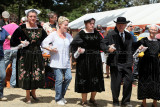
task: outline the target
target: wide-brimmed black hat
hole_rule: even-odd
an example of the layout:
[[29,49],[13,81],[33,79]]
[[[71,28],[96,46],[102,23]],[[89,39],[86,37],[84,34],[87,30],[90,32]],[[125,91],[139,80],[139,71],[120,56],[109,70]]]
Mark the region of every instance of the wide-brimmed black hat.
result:
[[116,23],[119,24],[126,24],[130,22],[131,21],[127,21],[125,17],[119,17],[118,16],[117,21],[113,21]]

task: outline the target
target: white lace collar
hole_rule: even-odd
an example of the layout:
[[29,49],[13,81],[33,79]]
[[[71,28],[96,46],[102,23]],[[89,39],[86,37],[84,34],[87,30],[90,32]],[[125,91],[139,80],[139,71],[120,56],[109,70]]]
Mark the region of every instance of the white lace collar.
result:
[[94,33],[94,29],[92,32],[87,32],[86,29],[83,29],[85,33]]

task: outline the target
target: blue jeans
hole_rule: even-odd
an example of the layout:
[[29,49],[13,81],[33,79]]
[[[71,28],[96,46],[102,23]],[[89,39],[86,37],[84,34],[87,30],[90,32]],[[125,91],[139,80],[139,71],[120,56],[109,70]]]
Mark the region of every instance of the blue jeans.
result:
[[[54,72],[55,80],[56,78],[55,83],[55,92],[56,90],[55,100],[56,102],[62,99],[63,97],[64,99],[64,96],[68,88],[70,82],[72,78],[71,71],[71,69],[70,68],[66,69],[53,68]],[[64,78],[63,80],[63,76],[64,74]]]
[[5,70],[10,63],[11,61],[12,63],[12,72],[10,80],[10,83],[11,87],[15,87],[16,85],[16,66],[17,54],[17,50],[4,50],[4,54],[5,66]]
[[4,57],[2,56],[0,56],[0,98],[4,97],[3,96],[3,92],[5,81],[6,74],[5,70],[5,66]]

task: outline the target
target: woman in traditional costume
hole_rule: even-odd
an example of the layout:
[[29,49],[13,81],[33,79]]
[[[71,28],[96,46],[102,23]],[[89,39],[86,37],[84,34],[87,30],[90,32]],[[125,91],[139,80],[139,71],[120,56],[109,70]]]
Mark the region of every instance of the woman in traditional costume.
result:
[[148,37],[142,38],[139,42],[138,40],[139,49],[143,49],[144,47],[148,47],[146,51],[144,52],[144,56],[140,59],[138,65],[139,69],[138,70],[139,74],[138,87],[138,99],[143,101],[142,102],[141,107],[147,107],[146,100],[147,99],[153,99],[153,102],[152,107],[158,107],[157,104],[157,100],[160,100],[160,75],[159,60],[158,55],[160,51],[160,42],[159,40],[155,38],[155,34],[156,35],[158,31],[158,27],[155,25],[150,25],[149,27],[149,31],[150,35]]
[[83,29],[76,35],[71,44],[72,51],[76,60],[77,64],[76,65],[76,73],[75,88],[75,92],[81,93],[82,95],[82,106],[86,107],[87,106],[87,95],[90,91],[91,92],[91,96],[89,102],[96,106],[97,106],[97,104],[95,100],[96,93],[99,92],[105,91],[104,86],[104,80],[103,75],[102,62],[100,52],[100,50],[106,52],[107,49],[105,43],[104,45],[103,39],[99,32],[95,30],[94,31],[95,19],[92,17],[86,17],[84,21],[85,27],[85,29]]
[[47,35],[46,33],[41,26],[36,24],[37,15],[41,12],[40,11],[36,9],[28,9],[30,10],[26,10],[25,12],[27,16],[28,22],[25,23],[27,24],[23,24],[18,28],[16,30],[12,36],[11,41],[11,46],[18,46],[19,44],[23,44],[24,47],[21,49],[19,49],[17,61],[19,62],[17,63],[18,69],[18,83],[19,87],[26,90],[26,103],[31,103],[30,95],[32,96],[34,100],[38,101],[39,100],[36,96],[36,89],[40,87],[43,87],[45,82],[45,75],[44,64],[42,54],[40,47],[41,43]]

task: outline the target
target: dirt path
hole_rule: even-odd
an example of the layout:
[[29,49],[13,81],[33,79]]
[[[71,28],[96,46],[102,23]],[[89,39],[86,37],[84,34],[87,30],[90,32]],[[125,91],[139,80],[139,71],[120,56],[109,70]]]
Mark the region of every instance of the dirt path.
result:
[[[5,102],[0,101],[0,107],[61,107],[63,106],[58,106],[55,102],[54,98],[55,94],[55,91],[50,89],[38,89],[37,91],[37,95],[40,100],[40,102],[34,102],[32,99],[32,104],[26,104],[24,101],[25,95],[25,91],[19,88],[5,88],[4,90],[4,94],[8,99],[9,100]],[[83,107],[80,105],[79,104],[81,100],[81,95],[77,93],[74,92],[75,73],[75,72],[76,71],[72,71],[72,77],[73,77],[70,85],[65,97],[68,102],[64,107]],[[110,77],[109,79],[105,78],[105,92],[99,93],[97,94],[96,98],[99,105],[99,107],[112,107],[112,97],[110,87]],[[133,86],[133,88],[131,100],[131,104],[133,104],[133,107],[139,107],[141,103],[141,101],[138,101],[137,98],[137,86]],[[152,101],[153,100],[147,100],[148,104],[148,107],[151,107]],[[122,98],[121,94],[123,93],[121,91],[120,95],[120,99]],[[88,98],[89,100],[90,95],[89,93]],[[160,104],[158,104],[158,107],[160,107]]]

